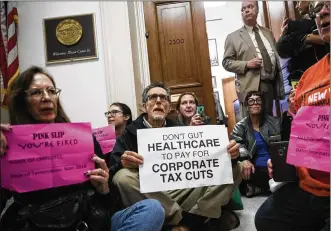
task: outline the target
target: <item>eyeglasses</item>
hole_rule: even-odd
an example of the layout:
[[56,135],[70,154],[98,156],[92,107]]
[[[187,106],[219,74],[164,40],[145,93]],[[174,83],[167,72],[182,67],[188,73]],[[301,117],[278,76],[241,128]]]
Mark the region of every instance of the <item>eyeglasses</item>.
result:
[[117,110],[111,110],[113,111],[108,111],[104,113],[106,117],[111,117],[109,116],[114,117],[117,115],[117,114],[122,113],[124,112]]
[[315,18],[320,16],[320,13],[325,6],[328,9],[330,9],[330,2],[328,1],[323,1],[325,2],[320,2],[313,8],[312,13],[312,18]]
[[169,98],[169,96],[168,95],[160,94],[154,94],[147,96],[147,100],[152,102],[156,102],[159,97],[160,99],[160,101],[163,102],[170,101]]
[[247,102],[248,105],[251,106],[255,104],[260,105],[262,105],[262,99],[260,98],[252,99],[254,98],[249,98]]
[[49,97],[52,98],[58,98],[60,94],[61,90],[61,89],[50,87],[48,88],[33,88],[25,91],[28,95],[29,96],[33,98],[39,99],[45,96],[45,91]]

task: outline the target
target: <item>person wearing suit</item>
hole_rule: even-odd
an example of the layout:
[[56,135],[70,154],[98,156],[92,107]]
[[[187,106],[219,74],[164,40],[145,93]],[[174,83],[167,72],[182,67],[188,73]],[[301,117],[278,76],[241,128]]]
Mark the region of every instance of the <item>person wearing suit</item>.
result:
[[266,28],[257,24],[257,18],[259,10],[258,3],[257,1],[243,1],[242,4],[241,10],[244,26],[228,35],[225,42],[224,53],[222,64],[227,71],[236,73],[235,87],[240,103],[241,117],[243,118],[247,116],[247,110],[244,106],[244,100],[248,92],[253,91],[259,91],[263,93],[264,100],[264,109],[266,113],[272,115],[274,99],[284,99],[285,95],[283,79],[278,54],[275,45],[275,40],[272,32]]

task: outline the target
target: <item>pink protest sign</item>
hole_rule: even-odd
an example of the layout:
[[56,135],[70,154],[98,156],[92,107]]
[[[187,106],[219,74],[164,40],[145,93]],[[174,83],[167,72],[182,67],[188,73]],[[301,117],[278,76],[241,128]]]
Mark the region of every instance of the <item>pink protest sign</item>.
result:
[[93,133],[98,141],[101,147],[103,154],[106,154],[112,151],[114,146],[116,142],[116,137],[115,130],[114,126],[111,125],[103,127],[93,129]]
[[21,125],[12,126],[12,131],[5,131],[4,133],[7,139],[9,148],[7,154],[0,158],[1,164],[1,173],[2,187],[20,193],[81,183],[89,179],[83,174],[89,170],[94,169],[94,163],[91,159],[94,153],[94,145],[92,135],[92,131],[90,123],[54,123],[50,124]]
[[294,165],[327,172],[330,172],[330,129],[329,131],[330,124],[329,120],[330,114],[330,106],[303,106],[297,113],[292,122],[289,146],[287,156],[287,163]]

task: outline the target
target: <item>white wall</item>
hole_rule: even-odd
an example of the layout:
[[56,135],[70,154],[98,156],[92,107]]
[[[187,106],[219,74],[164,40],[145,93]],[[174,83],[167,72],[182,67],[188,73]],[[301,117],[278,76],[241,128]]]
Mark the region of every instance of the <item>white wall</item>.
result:
[[[208,40],[215,38],[217,42],[217,48],[218,54],[219,66],[212,66],[212,75],[216,76],[217,84],[217,90],[219,93],[221,106],[225,111],[224,100],[222,85],[222,79],[235,76],[235,74],[227,71],[223,68],[222,63],[223,56],[224,52],[224,46],[227,35],[243,26],[241,15],[241,2],[229,1],[215,1],[211,2],[206,2],[205,7],[206,23]],[[257,18],[259,23],[259,19],[261,18]]]
[[106,89],[105,68],[102,39],[99,2],[18,2],[19,26],[18,34],[19,62],[21,71],[33,65],[45,67],[45,58],[43,30],[43,19],[45,18],[86,13],[95,13],[96,31],[99,59],[86,61],[48,65],[46,69],[55,79],[58,88],[62,89],[60,98],[66,112],[73,122],[82,122],[90,121],[93,127],[106,125],[106,120],[103,113],[108,109],[108,102]]

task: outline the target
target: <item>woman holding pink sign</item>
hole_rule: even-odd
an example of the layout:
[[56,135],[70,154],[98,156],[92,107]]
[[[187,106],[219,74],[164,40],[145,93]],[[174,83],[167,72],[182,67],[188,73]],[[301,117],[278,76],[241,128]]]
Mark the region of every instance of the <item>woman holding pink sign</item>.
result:
[[[2,188],[0,190],[6,194],[0,200],[4,203],[12,196],[14,200],[12,204],[7,208],[0,221],[0,231],[49,231],[53,230],[64,231],[114,231],[119,230],[134,231],[160,231],[164,220],[164,211],[160,203],[154,200],[145,200],[135,204],[125,210],[119,211],[117,204],[120,200],[116,196],[109,184],[109,172],[99,144],[93,136],[93,141],[94,156],[87,156],[94,161],[95,168],[85,172],[86,180],[80,183],[38,190],[33,190],[21,192],[15,191],[9,191]],[[57,88],[52,77],[39,67],[31,67],[15,79],[10,88],[9,112],[11,125],[38,125],[43,124],[66,123],[70,122],[59,101],[59,95],[61,90]],[[1,150],[0,155],[1,167],[6,159],[1,155],[16,156],[7,145],[10,140],[4,136],[20,126],[7,126],[1,125]],[[1,169],[1,179],[4,179],[4,169]],[[27,182],[27,184],[38,184],[38,182]]]

